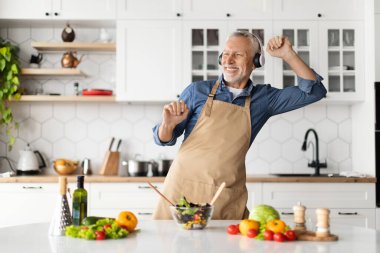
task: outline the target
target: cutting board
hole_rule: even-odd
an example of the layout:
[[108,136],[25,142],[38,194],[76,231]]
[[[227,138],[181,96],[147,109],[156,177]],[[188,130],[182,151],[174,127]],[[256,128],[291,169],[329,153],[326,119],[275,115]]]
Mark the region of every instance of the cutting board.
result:
[[297,233],[297,240],[304,241],[336,241],[338,240],[338,236],[333,234],[328,235],[330,236],[324,237],[317,237],[315,232],[309,231],[305,231]]

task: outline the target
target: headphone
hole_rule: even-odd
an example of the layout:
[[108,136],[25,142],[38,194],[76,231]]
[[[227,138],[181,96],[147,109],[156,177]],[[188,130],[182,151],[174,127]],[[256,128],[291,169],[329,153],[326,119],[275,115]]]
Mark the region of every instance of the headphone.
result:
[[[253,58],[253,65],[256,67],[254,68],[259,68],[263,66],[264,66],[265,62],[264,52],[263,45],[260,38],[256,35],[253,33],[246,32],[248,34],[257,40],[260,48],[260,53],[256,53]],[[218,61],[219,65],[222,65],[222,59],[223,53],[221,53],[218,58]],[[245,32],[241,32],[241,34],[246,34]],[[239,30],[238,33],[240,32]]]

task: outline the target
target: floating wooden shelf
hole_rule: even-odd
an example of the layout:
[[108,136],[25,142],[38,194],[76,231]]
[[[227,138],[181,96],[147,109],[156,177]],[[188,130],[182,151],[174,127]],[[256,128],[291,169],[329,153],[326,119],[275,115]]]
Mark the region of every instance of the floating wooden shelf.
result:
[[62,51],[69,50],[94,51],[111,52],[115,52],[116,50],[116,43],[98,43],[76,42],[63,42],[59,43],[53,42],[40,42],[32,41],[31,43],[32,47],[38,50],[39,51]]
[[21,70],[21,74],[24,75],[47,76],[45,75],[54,76],[76,76],[85,75],[84,73],[77,69],[69,68],[51,69],[43,68],[24,68]]
[[44,95],[22,95],[19,101],[24,102],[115,102],[115,96],[64,96]]

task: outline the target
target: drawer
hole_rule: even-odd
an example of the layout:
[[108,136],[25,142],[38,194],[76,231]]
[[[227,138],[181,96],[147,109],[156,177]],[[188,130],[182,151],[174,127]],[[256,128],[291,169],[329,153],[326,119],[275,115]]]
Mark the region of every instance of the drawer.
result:
[[270,205],[276,208],[291,208],[299,202],[308,208],[358,208],[375,208],[375,184],[365,183],[302,183],[265,183],[262,188],[263,196],[263,203]]
[[91,209],[90,211],[90,215],[88,216],[98,216],[105,217],[116,218],[121,211],[130,211],[134,213],[140,222],[140,220],[152,220],[153,213],[154,209],[115,209],[111,208],[109,209],[103,208],[105,209]]
[[[147,184],[143,183],[132,183],[124,184],[116,183],[112,184],[93,183],[91,186],[91,193],[89,196],[89,204],[91,209],[107,209],[130,210],[134,208],[139,209],[154,209],[156,206],[160,197],[157,193],[150,188]],[[162,183],[159,184],[155,183],[153,184],[157,189],[162,190]]]

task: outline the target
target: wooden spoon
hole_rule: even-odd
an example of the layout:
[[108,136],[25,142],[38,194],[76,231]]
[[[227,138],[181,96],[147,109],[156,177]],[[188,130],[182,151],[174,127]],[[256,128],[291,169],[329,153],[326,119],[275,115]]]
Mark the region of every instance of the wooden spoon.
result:
[[211,207],[213,205],[216,200],[219,196],[221,192],[225,186],[225,182],[223,182],[218,189],[210,203]]
[[149,182],[147,182],[150,187],[155,191],[169,203],[171,204],[169,205],[175,206],[171,201],[158,190],[148,181]]

